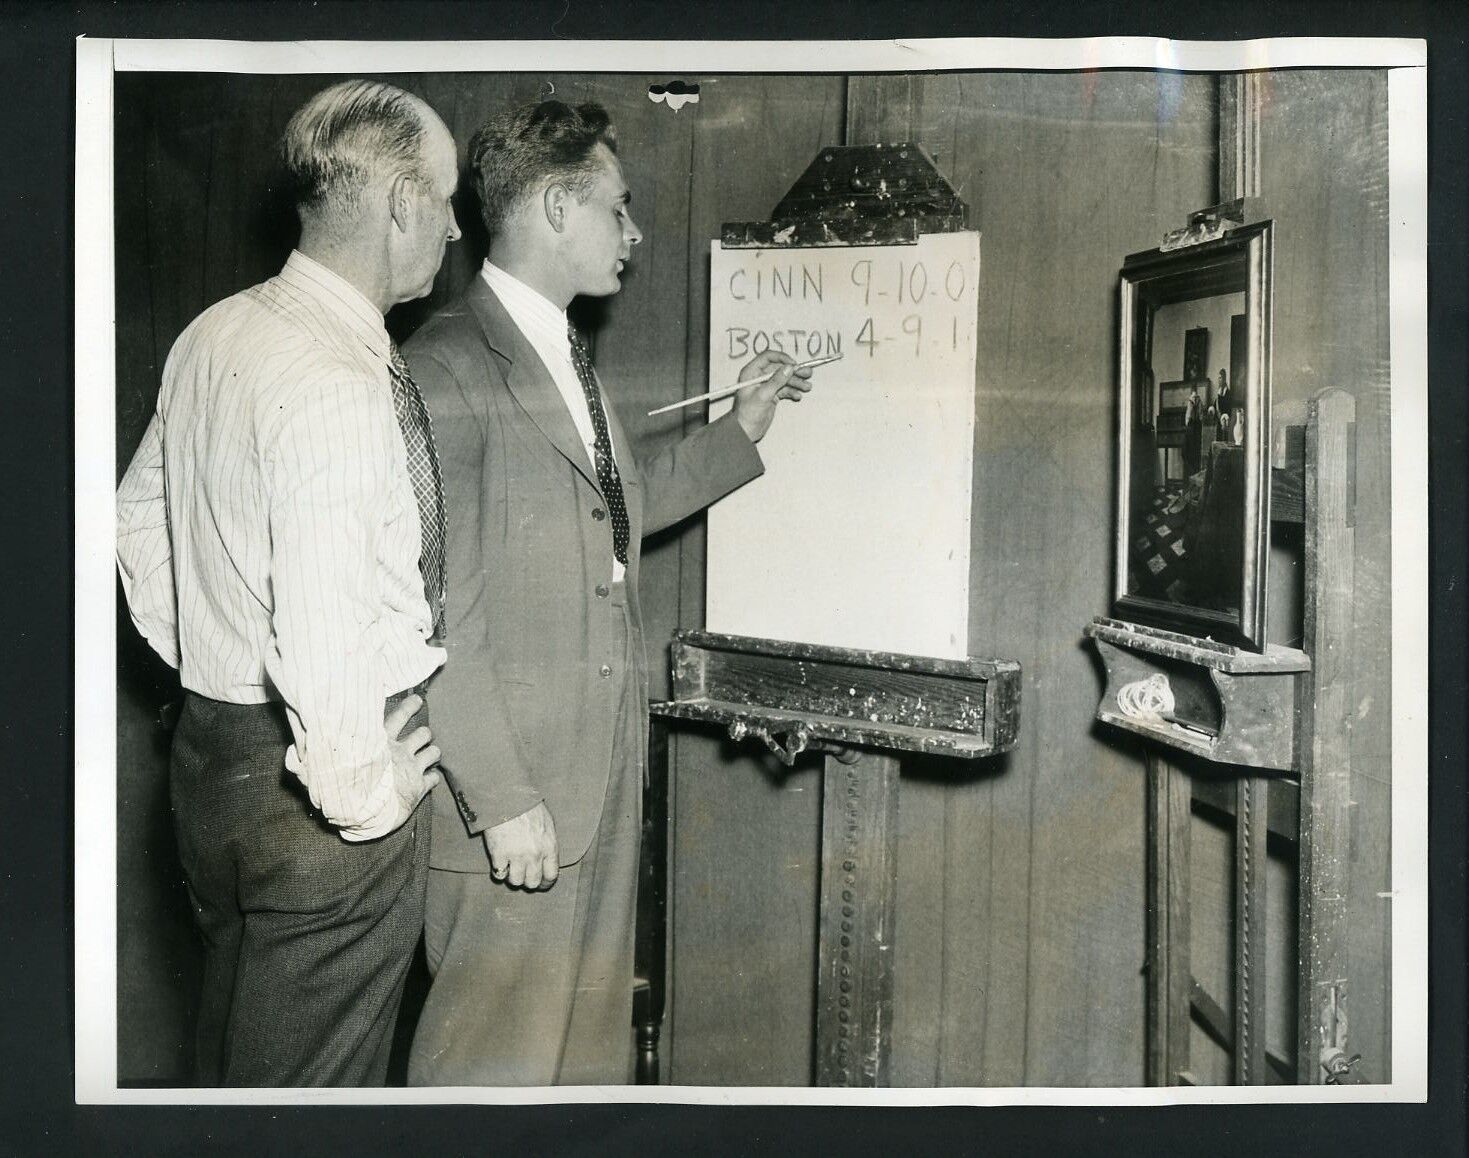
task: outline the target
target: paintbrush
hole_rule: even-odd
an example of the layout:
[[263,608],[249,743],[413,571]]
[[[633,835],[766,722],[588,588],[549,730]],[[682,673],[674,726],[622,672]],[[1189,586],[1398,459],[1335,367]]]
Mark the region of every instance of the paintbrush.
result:
[[[780,367],[760,376],[720,388],[649,411],[648,416],[654,416],[691,405],[704,400],[717,400],[747,387],[756,385],[769,381],[785,367]],[[796,369],[819,366],[841,359],[841,353],[798,363],[792,369]]]

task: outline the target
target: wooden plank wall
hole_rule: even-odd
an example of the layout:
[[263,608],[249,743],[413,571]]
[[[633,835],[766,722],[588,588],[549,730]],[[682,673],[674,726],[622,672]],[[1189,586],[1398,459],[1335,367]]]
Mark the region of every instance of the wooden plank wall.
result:
[[1389,398],[1387,83],[1382,71],[1266,73],[1260,136],[1261,193],[1267,210],[1277,221],[1275,249],[1274,380],[1276,402],[1302,402],[1328,385],[1356,395],[1355,613],[1351,633],[1350,747],[1352,768],[1347,950],[1352,982],[1348,997],[1351,1051],[1364,1055],[1355,1072],[1371,1083],[1390,1080],[1390,950],[1391,632]]
[[[1132,749],[1092,725],[1101,676],[1080,640],[1080,627],[1108,607],[1113,525],[1116,276],[1123,254],[1148,247],[1212,195],[1215,162],[1213,79],[1105,73],[1032,76],[1006,74],[850,79],[848,141],[918,140],[969,202],[982,235],[971,650],[1020,660],[1026,670],[1020,746],[1010,757],[967,768],[906,762],[901,790],[894,1081],[904,1084],[1131,1084],[1142,1078],[1143,774]],[[711,741],[681,749],[677,788],[672,1080],[685,1083],[808,1080],[810,1040],[792,1041],[809,1022],[809,980],[793,968],[810,950],[792,945],[813,935],[820,765],[790,773]],[[719,187],[724,175],[696,171],[695,180]]]
[[[675,736],[671,843],[672,983],[666,1034],[669,1081],[684,1083],[782,1084],[809,1080],[814,1012],[818,851],[820,827],[820,762],[807,771],[789,772],[772,757],[759,759],[710,733],[684,730]],[[763,220],[821,146],[841,140],[845,87],[840,77],[744,78],[700,78],[701,102],[683,111],[697,114],[690,178],[688,340],[688,380],[707,383],[709,244],[726,220]],[[643,575],[656,574],[652,567],[678,568],[680,606],[669,626],[702,627],[704,603],[703,527],[700,521],[680,540],[650,556]],[[667,671],[650,626],[648,641],[656,695]],[[683,424],[704,421],[684,411]]]
[[[553,88],[563,100],[599,99],[612,110],[644,240],[616,298],[585,311],[616,406],[640,445],[701,419],[686,412],[646,420],[645,410],[693,391],[707,378],[707,246],[724,220],[763,218],[822,144],[904,138],[923,141],[974,208],[982,239],[971,650],[1021,660],[1026,672],[1022,744],[1011,756],[963,771],[938,763],[906,765],[902,795],[894,1078],[904,1084],[1132,1084],[1142,1080],[1143,770],[1134,748],[1091,724],[1102,675],[1081,642],[1080,627],[1107,607],[1113,519],[1116,270],[1124,253],[1146,248],[1213,195],[1216,167],[1213,78],[1110,72],[1092,74],[700,78],[701,101],[676,113],[647,99],[646,86],[662,76],[453,75],[397,78],[436,105],[463,147],[483,114]],[[708,734],[682,733],[675,741],[672,983],[664,1074],[679,1083],[802,1084],[810,1077],[820,763],[790,771]],[[290,216],[268,190],[269,147],[292,110],[327,77],[118,76],[118,471],[141,435],[170,342],[203,306],[275,272],[294,238]],[[1379,220],[1352,200],[1364,172],[1382,175],[1384,90],[1333,96],[1336,75],[1291,74],[1275,90],[1302,117],[1276,155],[1280,193],[1303,196],[1291,227],[1316,229],[1328,245],[1278,251],[1277,383],[1287,362],[1341,378],[1367,353],[1384,359],[1374,394],[1359,394],[1359,458],[1366,470],[1357,574],[1381,585],[1361,613],[1363,687],[1371,696],[1353,748],[1378,775],[1374,814],[1386,816],[1387,694],[1371,665],[1386,648],[1386,501],[1385,313],[1374,338],[1386,277],[1385,241],[1365,283],[1359,236]],[[124,616],[119,633],[120,1076],[126,1081],[177,1083],[187,1073],[187,1024],[197,965],[167,823],[164,756],[152,718],[170,683],[133,640]],[[643,590],[655,695],[667,688],[663,645],[676,626],[702,626],[704,541],[697,521],[647,545]],[[476,271],[484,240],[471,208],[428,302],[396,311],[389,325],[400,338]],[[1381,1032],[1383,1002],[1359,987],[1353,1029]],[[1353,318],[1315,305],[1322,285],[1360,305]],[[1380,955],[1387,931],[1381,921],[1352,933]],[[1316,117],[1330,133],[1303,151],[1300,127]],[[1385,855],[1385,827],[1363,830],[1364,845]],[[1299,323],[1283,317],[1297,293]]]

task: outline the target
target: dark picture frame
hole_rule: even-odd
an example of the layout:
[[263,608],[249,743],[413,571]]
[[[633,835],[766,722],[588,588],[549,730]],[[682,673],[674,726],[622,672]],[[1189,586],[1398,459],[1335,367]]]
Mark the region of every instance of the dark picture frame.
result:
[[1183,378],[1192,381],[1207,377],[1208,356],[1210,345],[1210,330],[1206,327],[1193,327],[1184,333],[1184,365]]
[[[1113,614],[1260,651],[1265,648],[1270,487],[1269,482],[1271,375],[1272,222],[1265,221],[1234,229],[1218,239],[1174,250],[1155,249],[1126,256],[1120,274],[1118,519]],[[1229,368],[1228,417],[1222,422],[1209,361],[1211,344],[1214,360]],[[1176,395],[1187,386],[1182,416]]]

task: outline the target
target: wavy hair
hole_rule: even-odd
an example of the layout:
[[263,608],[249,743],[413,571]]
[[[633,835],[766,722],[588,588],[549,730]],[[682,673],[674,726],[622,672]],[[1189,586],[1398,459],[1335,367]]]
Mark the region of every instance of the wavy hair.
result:
[[593,153],[599,143],[616,152],[616,133],[604,108],[595,102],[571,106],[559,101],[551,100],[524,105],[489,119],[475,133],[468,148],[471,176],[480,200],[483,220],[489,236],[494,239],[517,204],[546,180],[563,180],[583,201],[589,192],[600,166]]

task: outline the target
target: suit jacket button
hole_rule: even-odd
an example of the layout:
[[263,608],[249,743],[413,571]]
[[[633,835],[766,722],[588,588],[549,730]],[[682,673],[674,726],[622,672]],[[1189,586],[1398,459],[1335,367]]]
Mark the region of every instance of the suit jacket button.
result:
[[595,589],[595,593],[598,598],[607,598],[609,594],[609,588],[604,584],[599,584]]
[[606,518],[606,511],[600,507],[595,507],[591,512],[593,519],[600,522]]
[[612,668],[608,664],[603,664],[600,669],[600,675],[604,678],[609,678],[612,673]]

